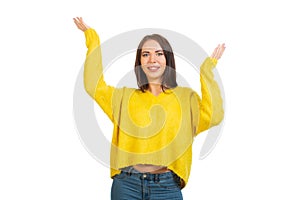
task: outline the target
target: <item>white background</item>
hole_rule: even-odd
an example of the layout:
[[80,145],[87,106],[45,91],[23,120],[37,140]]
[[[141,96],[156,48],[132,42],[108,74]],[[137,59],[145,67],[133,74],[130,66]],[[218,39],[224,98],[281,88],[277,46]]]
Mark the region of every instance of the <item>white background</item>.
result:
[[[16,1],[1,1],[0,6],[1,27],[0,48],[0,89],[1,93],[0,116],[0,199],[6,200],[29,199],[109,199],[111,182],[108,169],[96,161],[85,149],[81,143],[73,119],[73,91],[77,75],[84,61],[86,51],[83,34],[74,26],[72,18],[76,16],[82,16],[88,24],[96,29],[103,42],[120,33],[140,28],[163,28],[181,33],[195,41],[208,52],[212,52],[217,43],[225,42],[227,48],[217,67],[222,80],[226,96],[226,115],[221,139],[212,153],[205,160],[198,160],[200,147],[196,145],[190,180],[183,193],[186,200],[193,199],[215,200],[224,199],[238,200],[267,199],[282,199],[295,200],[300,198],[299,126],[300,98],[298,94],[300,82],[299,75],[299,8],[296,0],[250,1],[223,1],[219,0],[199,1],[94,1],[90,0],[48,1]],[[195,146],[205,135],[198,137]],[[133,63],[127,63],[129,68]]]

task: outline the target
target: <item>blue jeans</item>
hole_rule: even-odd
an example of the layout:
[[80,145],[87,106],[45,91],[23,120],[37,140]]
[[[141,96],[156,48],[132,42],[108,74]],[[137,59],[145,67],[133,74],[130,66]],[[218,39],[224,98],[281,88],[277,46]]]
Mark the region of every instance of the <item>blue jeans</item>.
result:
[[177,175],[172,172],[168,172],[159,174],[141,173],[132,168],[128,171],[122,171],[119,175],[114,176],[111,191],[111,200],[183,200],[183,199],[180,187],[180,181]]

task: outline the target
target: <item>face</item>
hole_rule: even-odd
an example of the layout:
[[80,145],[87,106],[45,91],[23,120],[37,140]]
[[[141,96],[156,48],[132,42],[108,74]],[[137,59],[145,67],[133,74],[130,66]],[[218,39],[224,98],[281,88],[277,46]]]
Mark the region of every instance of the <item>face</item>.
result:
[[154,40],[147,40],[142,47],[141,60],[142,70],[143,68],[144,73],[145,73],[149,83],[161,83],[161,78],[165,70],[166,66],[166,59],[163,50],[159,44],[159,43]]

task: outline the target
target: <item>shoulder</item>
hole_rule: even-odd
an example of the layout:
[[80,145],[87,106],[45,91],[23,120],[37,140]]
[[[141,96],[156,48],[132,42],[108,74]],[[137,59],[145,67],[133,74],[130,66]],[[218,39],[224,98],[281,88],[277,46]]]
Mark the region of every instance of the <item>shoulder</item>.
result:
[[178,86],[174,89],[173,90],[173,91],[179,94],[187,95],[190,94],[195,93],[195,92],[192,88],[188,87]]
[[141,94],[143,93],[140,89],[127,87],[122,87],[117,89],[119,90],[119,91],[125,95],[137,94]]
[[177,86],[173,91],[176,96],[182,100],[185,100],[190,101],[191,99],[196,97],[197,98],[199,97],[196,91],[195,92],[192,88],[188,87]]

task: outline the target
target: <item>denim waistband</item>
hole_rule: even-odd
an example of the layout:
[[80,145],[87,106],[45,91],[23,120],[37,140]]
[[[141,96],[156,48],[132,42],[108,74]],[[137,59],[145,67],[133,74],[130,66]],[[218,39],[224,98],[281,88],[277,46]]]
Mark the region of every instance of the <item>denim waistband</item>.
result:
[[140,178],[140,179],[144,179],[156,181],[162,179],[176,178],[177,179],[179,178],[175,173],[171,171],[167,171],[167,172],[154,174],[149,172],[140,172],[135,169],[131,166],[131,167],[122,168],[121,173],[125,173],[130,176],[134,176]]

